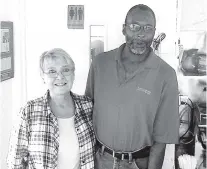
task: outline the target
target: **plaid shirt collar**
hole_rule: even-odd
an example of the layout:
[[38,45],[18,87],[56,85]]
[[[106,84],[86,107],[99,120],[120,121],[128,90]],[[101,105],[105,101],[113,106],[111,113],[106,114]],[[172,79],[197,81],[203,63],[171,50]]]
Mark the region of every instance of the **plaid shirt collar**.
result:
[[[50,93],[48,89],[47,91],[43,97],[43,102],[45,106],[45,111],[42,112],[46,113],[43,115],[48,116],[52,114],[53,114],[49,105]],[[75,109],[76,109],[75,114],[76,116],[78,112],[79,113],[81,110],[80,111],[80,106],[78,105],[78,101],[75,94],[74,93],[70,91],[70,94],[75,104]]]

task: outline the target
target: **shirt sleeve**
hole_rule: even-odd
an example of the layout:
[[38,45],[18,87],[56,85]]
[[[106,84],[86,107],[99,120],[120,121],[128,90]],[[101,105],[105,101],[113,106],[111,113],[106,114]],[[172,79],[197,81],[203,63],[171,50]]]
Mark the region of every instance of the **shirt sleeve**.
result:
[[179,96],[177,78],[175,73],[172,75],[169,80],[167,80],[163,88],[160,102],[157,113],[155,119],[154,125],[153,136],[154,141],[158,142],[159,143],[174,144],[178,144],[179,142],[179,127],[180,123],[179,116]]
[[10,138],[10,142],[8,154],[7,159],[7,163],[8,169],[23,169],[25,164],[24,162],[27,161],[28,153],[28,138],[27,123],[25,115],[25,109],[21,109],[21,110],[18,116],[17,120],[13,126]]
[[86,86],[85,95],[91,98],[93,102],[94,96],[94,64],[93,61],[90,67],[90,70],[89,70],[87,82]]

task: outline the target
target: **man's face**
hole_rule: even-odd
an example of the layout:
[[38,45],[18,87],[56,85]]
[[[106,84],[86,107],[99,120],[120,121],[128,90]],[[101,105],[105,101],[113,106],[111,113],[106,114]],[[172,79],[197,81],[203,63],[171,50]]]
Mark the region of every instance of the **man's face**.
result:
[[123,27],[123,34],[125,35],[126,43],[132,53],[137,55],[141,55],[147,53],[148,53],[149,50],[153,40],[155,32],[155,20],[153,16],[149,11],[145,11],[139,10],[138,9],[133,11],[128,15],[127,20],[124,26]]

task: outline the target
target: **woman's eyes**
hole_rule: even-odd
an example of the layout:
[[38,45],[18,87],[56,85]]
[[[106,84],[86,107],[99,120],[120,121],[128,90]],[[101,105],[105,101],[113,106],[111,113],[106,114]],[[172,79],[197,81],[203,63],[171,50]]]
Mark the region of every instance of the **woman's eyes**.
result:
[[56,73],[56,70],[49,70],[48,73]]
[[68,68],[64,68],[63,70],[62,68],[62,72],[70,72],[72,70]]

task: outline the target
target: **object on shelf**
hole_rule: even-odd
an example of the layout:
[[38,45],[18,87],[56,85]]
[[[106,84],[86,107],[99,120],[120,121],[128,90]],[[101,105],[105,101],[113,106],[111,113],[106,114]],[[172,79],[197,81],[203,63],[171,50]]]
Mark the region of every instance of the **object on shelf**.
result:
[[206,61],[207,47],[207,32],[203,31],[186,31],[188,32],[183,31],[185,32],[180,32],[180,36],[178,40],[179,54],[178,58],[179,60],[179,68],[181,72],[182,72],[184,76],[206,76],[207,71],[206,68],[207,65]]
[[175,145],[175,169],[180,169],[178,159],[181,155],[185,154],[193,156],[195,155],[195,134],[196,119],[194,109],[194,105],[190,98],[187,96],[179,95],[179,104],[180,122],[179,134],[180,138],[180,143]]
[[184,50],[182,55],[180,61],[179,65],[182,72],[185,76],[202,76],[206,75],[206,53],[201,53],[200,54],[199,49],[191,48],[193,49],[185,50]]

